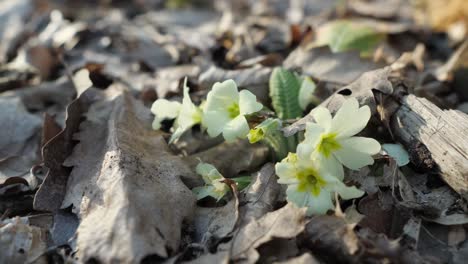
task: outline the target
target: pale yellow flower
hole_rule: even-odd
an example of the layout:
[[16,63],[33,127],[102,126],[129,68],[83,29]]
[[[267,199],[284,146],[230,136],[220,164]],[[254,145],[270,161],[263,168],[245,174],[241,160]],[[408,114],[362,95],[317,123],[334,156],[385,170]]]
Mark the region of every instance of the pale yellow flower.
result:
[[328,109],[322,107],[318,107],[313,110],[313,116],[316,122],[306,123],[305,140],[298,145],[297,149],[297,153],[300,158],[307,160],[314,160],[323,167],[327,167],[330,174],[341,180],[344,178],[343,165],[350,169],[356,170],[367,165],[373,164],[374,160],[372,156],[376,154],[380,151],[380,144],[372,138],[360,137],[353,136],[365,128],[371,116],[370,110],[368,106],[359,107],[358,101],[354,98],[350,98],[344,102],[333,118]]
[[323,214],[334,207],[333,201],[335,192],[343,199],[350,199],[362,196],[365,193],[355,187],[348,187],[339,179],[333,176],[322,167],[310,160],[303,160],[293,153],[289,153],[287,157],[275,165],[276,174],[279,178],[278,183],[288,185],[286,193],[287,195],[287,200],[295,204],[299,207],[308,207],[307,212],[309,215],[314,214]]
[[256,99],[256,96],[249,91],[243,90],[239,92],[236,83],[232,80],[227,80],[221,83],[218,82],[214,84],[212,90],[208,93],[206,103],[203,110],[203,124],[207,129],[208,134],[212,137],[216,137],[222,133],[226,141],[233,141],[237,138],[246,138],[249,132],[249,126],[245,116],[256,112],[262,109],[262,104],[258,103]]

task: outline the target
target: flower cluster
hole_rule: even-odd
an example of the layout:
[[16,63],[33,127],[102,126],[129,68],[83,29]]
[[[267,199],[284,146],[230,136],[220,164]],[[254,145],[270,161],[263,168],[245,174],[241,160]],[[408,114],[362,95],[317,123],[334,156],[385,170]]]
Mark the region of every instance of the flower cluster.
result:
[[318,107],[312,111],[315,122],[306,123],[305,140],[298,145],[295,155],[291,153],[275,166],[280,183],[288,185],[287,192],[287,199],[301,207],[307,206],[309,214],[322,214],[333,207],[334,192],[344,199],[350,199],[362,196],[363,192],[353,187],[346,186],[342,181],[344,177],[344,171],[343,166],[355,170],[374,163],[372,156],[380,152],[380,144],[374,139],[354,136],[366,127],[371,115],[369,106],[360,107],[356,99],[352,98],[345,101],[333,118],[327,108]]
[[185,79],[184,84],[184,95],[182,103],[169,101],[165,99],[159,99],[154,102],[151,110],[156,115],[153,124],[154,129],[160,129],[162,121],[168,119],[175,119],[173,127],[175,130],[171,138],[170,143],[178,138],[186,131],[195,125],[200,124],[207,129],[209,136],[214,137],[222,134],[226,141],[231,142],[238,138],[246,138],[249,132],[249,125],[246,118],[247,115],[257,112],[263,108],[262,104],[258,103],[254,94],[246,90],[238,91],[236,83],[232,80],[227,80],[221,83],[215,83],[207,96],[207,100],[203,107],[196,106],[190,99]]

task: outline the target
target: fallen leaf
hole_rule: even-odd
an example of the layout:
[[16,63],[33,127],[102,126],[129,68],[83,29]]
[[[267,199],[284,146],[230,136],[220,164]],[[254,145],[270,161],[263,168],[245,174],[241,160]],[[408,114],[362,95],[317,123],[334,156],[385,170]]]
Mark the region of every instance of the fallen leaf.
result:
[[3,254],[0,254],[0,263],[46,263],[45,259],[40,259],[41,255],[47,250],[47,236],[45,230],[34,226],[29,225],[28,218],[15,217],[17,218],[7,219],[0,222],[0,250]]
[[345,85],[355,80],[364,73],[375,69],[379,67],[379,65],[365,59],[360,58],[359,53],[352,51],[333,53],[332,52],[329,47],[320,47],[309,49],[299,47],[292,51],[283,63],[283,66],[290,69],[300,68],[303,74],[325,82],[332,82]]
[[269,156],[269,148],[261,144],[251,144],[246,140],[240,140],[233,143],[223,143],[217,146],[202,152],[184,158],[189,165],[194,169],[201,159],[200,161],[214,165],[224,177],[229,178],[237,176],[240,172],[251,171],[259,167],[266,161]]
[[250,263],[255,262],[259,257],[259,255],[255,248],[275,238],[282,238],[286,239],[295,237],[303,231],[308,221],[305,219],[305,209],[300,209],[291,204],[288,204],[280,209],[266,214],[257,220],[251,221],[234,235],[232,243],[231,258],[232,260],[241,259]]
[[272,163],[266,163],[260,171],[253,175],[253,179],[252,182],[248,188],[240,194],[240,201],[241,205],[240,210],[241,217],[239,226],[243,226],[251,221],[258,219],[267,213],[273,211],[275,207],[275,204],[281,192],[281,187],[277,182],[274,166]]
[[0,130],[0,160],[16,155],[21,154],[23,148],[25,148],[27,141],[35,135],[40,128],[41,122],[40,118],[27,112],[23,104],[19,98],[4,98],[0,97],[0,122],[4,128]]
[[121,94],[108,89],[104,100],[91,105],[86,115],[87,120],[80,125],[80,132],[73,137],[80,142],[75,147],[71,156],[67,158],[63,166],[73,166],[67,184],[67,192],[62,204],[63,208],[73,205],[73,211],[77,213],[80,220],[80,224],[77,231],[77,246],[79,259],[85,262],[91,259],[107,262],[115,261],[122,262],[139,262],[148,255],[156,255],[166,258],[178,250],[181,242],[182,223],[192,217],[195,204],[195,198],[191,191],[182,183],[180,176],[192,177],[194,173],[178,157],[171,154],[160,132],[151,129],[151,115],[149,109],[145,108],[128,94]]
[[334,20],[321,25],[317,30],[317,38],[313,44],[315,46],[319,46],[328,45],[333,52],[341,52],[351,50],[356,50],[360,52],[361,56],[370,56],[378,44],[383,40],[384,36],[371,27],[348,20]]
[[70,168],[63,167],[63,163],[67,157],[71,154],[76,142],[73,138],[73,134],[78,131],[82,116],[87,110],[91,103],[100,97],[96,90],[90,89],[83,93],[67,107],[67,112],[65,124],[65,128],[45,145],[42,150],[42,154],[45,166],[49,169],[43,182],[36,193],[34,201],[34,209],[44,211],[54,211],[60,208],[65,194],[66,186],[70,172]]
[[197,207],[195,210],[195,214],[193,224],[195,231],[194,238],[194,242],[206,246],[207,251],[216,247],[219,242],[232,232],[238,220],[238,200],[235,195],[225,206],[209,208]]

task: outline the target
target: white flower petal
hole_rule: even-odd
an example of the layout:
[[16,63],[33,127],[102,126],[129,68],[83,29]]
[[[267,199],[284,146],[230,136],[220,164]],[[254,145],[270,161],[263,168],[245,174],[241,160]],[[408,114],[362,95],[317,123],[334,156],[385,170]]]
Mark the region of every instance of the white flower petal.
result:
[[297,185],[295,184],[291,184],[293,185],[288,185],[286,192],[288,201],[293,203],[298,207],[300,208],[309,206],[310,201],[308,201],[312,198],[310,193],[306,192],[301,192],[297,191]]
[[340,195],[340,197],[346,200],[360,197],[365,193],[354,186],[347,186],[340,180],[328,174],[323,174],[322,177],[327,183],[325,187],[328,191],[333,193],[336,192]]
[[179,113],[181,105],[179,102],[175,101],[171,101],[164,99],[158,99],[152,104],[151,111],[153,114],[159,118],[166,119],[172,119],[176,118]]
[[315,83],[309,78],[307,77],[302,81],[301,86],[299,92],[299,104],[302,110],[305,110],[310,103],[314,101],[314,97],[315,98],[313,94],[316,88],[316,87]]
[[354,137],[339,141],[340,146],[341,144],[341,149],[335,151],[333,155],[345,166],[351,169],[356,170],[368,165],[374,164],[374,160],[371,155],[377,154],[380,150],[380,144],[375,140],[370,138],[358,137]]
[[173,132],[169,141],[169,144],[171,144],[176,141],[176,140],[180,138],[180,137],[186,130],[181,127],[178,127],[174,132],[174,134]]
[[210,137],[215,137],[222,133],[222,132],[224,128],[231,120],[228,113],[224,111],[211,111],[209,112],[205,112],[203,115],[202,121],[203,125],[207,128],[207,131]]
[[304,136],[305,136],[305,140],[298,145],[297,148],[297,153],[299,157],[299,158],[308,160],[309,159],[310,159],[312,154],[316,148],[318,142],[319,142],[320,138],[320,134],[324,131],[322,127],[315,123],[311,122],[310,122],[306,124],[306,128]]
[[152,124],[153,129],[158,130],[159,130],[161,126],[161,122],[166,119],[174,119],[178,116],[180,109],[181,105],[179,102],[173,101],[169,101],[165,99],[157,99],[153,104],[151,108],[151,113],[155,114],[155,118]]
[[354,98],[350,98],[345,101],[341,107],[337,112],[334,117],[332,121],[331,127],[331,131],[337,133],[337,139],[349,137],[354,135],[358,133],[364,129],[368,122],[371,116],[370,107],[366,106],[359,108],[359,102]]
[[337,190],[337,191],[341,198],[345,200],[354,199],[354,198],[358,198],[364,195],[365,192],[353,186],[347,187],[349,186],[345,186]]
[[353,151],[370,154],[370,155],[374,155],[378,153],[381,149],[381,147],[380,143],[376,140],[372,138],[360,137],[352,137],[342,140],[340,140],[339,143],[342,147],[348,149],[352,149]]
[[323,188],[318,196],[313,196],[312,194],[312,199],[310,200],[309,207],[307,211],[308,216],[309,215],[317,215],[324,214],[329,210],[334,209],[335,206],[334,206],[332,198],[331,193],[324,189]]
[[241,115],[240,115],[226,124],[224,127],[223,132],[223,137],[225,138],[226,142],[231,142],[235,140],[237,138],[243,138],[247,137],[248,134],[250,129],[247,121],[245,117]]
[[161,122],[165,119],[155,117],[152,123],[152,128],[155,130],[159,130],[161,127]]
[[251,114],[260,111],[263,107],[263,105],[257,102],[256,96],[254,94],[247,90],[241,90],[239,94],[239,104],[240,114],[243,115]]
[[321,107],[316,107],[313,111],[313,116],[317,124],[321,126],[326,132],[330,131],[331,126],[332,122],[332,117],[330,112],[327,108]]
[[218,82],[214,84],[212,90],[208,94],[206,103],[203,110],[207,112],[212,111],[218,111],[223,110],[235,103],[238,103],[239,99],[239,94],[238,89],[236,83],[232,80],[227,80],[222,83]]
[[297,172],[293,163],[287,162],[283,160],[282,162],[276,164],[275,166],[275,170],[276,174],[279,178],[277,183],[284,184],[290,184],[297,183],[296,172],[297,174]]
[[332,203],[332,198],[329,191],[322,189],[319,195],[317,196],[312,195],[310,192],[301,192],[297,191],[297,185],[289,185],[286,192],[287,196],[287,200],[293,203],[299,207],[307,207],[307,214],[310,215],[321,214],[325,214],[329,210],[334,208],[333,201]]
[[317,165],[317,167],[322,175],[323,174],[327,174],[332,176],[340,180],[344,180],[344,172],[343,165],[332,155],[331,154],[328,158],[322,155],[313,155],[313,159]]
[[178,116],[178,125],[185,130],[191,127],[196,124],[201,122],[202,116],[201,111],[192,101],[189,94],[189,89],[186,84],[187,80],[187,78],[185,78],[184,85],[184,94],[181,107],[180,112]]

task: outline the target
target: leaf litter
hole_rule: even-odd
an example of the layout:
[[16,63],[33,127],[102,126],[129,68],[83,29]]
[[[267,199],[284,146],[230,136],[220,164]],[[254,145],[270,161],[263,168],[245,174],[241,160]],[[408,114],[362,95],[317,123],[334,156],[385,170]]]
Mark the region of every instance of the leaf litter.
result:
[[[77,2],[62,0],[0,2],[0,120],[3,124],[0,140],[0,263],[160,263],[463,263],[467,255],[467,183],[468,146],[463,138],[468,124],[466,84],[467,17],[465,1],[454,0],[440,8],[440,1],[327,1],[148,1]],[[191,99],[199,105],[215,83],[233,79],[239,88],[250,90],[265,107],[260,113],[268,118],[277,107],[270,96],[270,80],[276,66],[301,79],[307,78],[317,84],[310,97],[320,99],[308,105],[305,111],[283,121],[281,132],[301,140],[306,122],[313,121],[317,104],[335,113],[349,97],[370,108],[373,117],[362,135],[374,137],[387,148],[374,156],[375,163],[355,171],[346,169],[344,182],[365,191],[365,196],[347,201],[335,200],[335,213],[312,216],[287,201],[285,189],[275,173],[275,150],[262,143],[250,144],[245,139],[229,143],[220,138],[208,138],[202,126],[196,125],[173,144],[169,144],[171,121],[163,121],[161,131],[152,130],[150,106],[156,99],[182,100],[184,78],[188,78]],[[213,164],[230,187],[229,193],[220,202],[207,197],[198,202],[191,189],[202,186],[204,180],[194,172],[199,161]],[[248,185],[242,189],[234,180],[241,175]],[[251,129],[263,120],[254,120]]]

